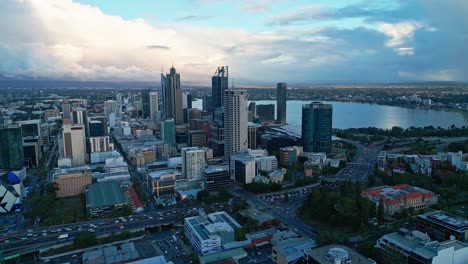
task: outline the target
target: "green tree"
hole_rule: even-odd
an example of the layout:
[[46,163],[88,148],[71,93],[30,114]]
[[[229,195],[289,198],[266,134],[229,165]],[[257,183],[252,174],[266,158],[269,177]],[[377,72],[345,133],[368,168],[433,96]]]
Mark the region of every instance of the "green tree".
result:
[[380,198],[379,201],[377,208],[377,218],[381,223],[384,219],[384,202],[382,198]]
[[83,232],[75,237],[73,242],[73,246],[78,249],[79,248],[84,248],[92,246],[96,244],[97,242],[96,236],[92,233],[87,231],[85,232]]
[[245,240],[246,229],[243,227],[239,227],[234,230],[235,240],[237,241],[241,241]]

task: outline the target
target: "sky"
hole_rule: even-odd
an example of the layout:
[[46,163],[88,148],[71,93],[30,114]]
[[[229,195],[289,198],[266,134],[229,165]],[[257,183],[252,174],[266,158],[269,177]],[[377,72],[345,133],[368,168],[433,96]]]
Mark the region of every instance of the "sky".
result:
[[207,85],[217,66],[228,65],[231,82],[245,85],[282,83],[301,84],[328,82],[387,83],[415,81],[468,81],[468,0],[306,0],[175,0],[171,1],[149,0],[0,0],[0,78],[123,81],[159,81],[161,71],[167,72],[172,64],[181,75],[181,81]]

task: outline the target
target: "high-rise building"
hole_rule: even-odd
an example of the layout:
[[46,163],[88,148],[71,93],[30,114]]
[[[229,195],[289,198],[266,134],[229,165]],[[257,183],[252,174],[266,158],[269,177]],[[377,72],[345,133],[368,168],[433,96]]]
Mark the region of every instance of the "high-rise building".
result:
[[188,147],[186,148],[182,148],[181,152],[182,160],[182,176],[189,180],[193,179],[198,180],[202,179],[205,167],[205,152],[202,148],[194,147]]
[[274,104],[268,104],[264,105],[257,105],[256,108],[256,113],[258,117],[260,122],[267,121],[271,121],[275,120],[274,114],[275,108]]
[[71,158],[71,166],[83,166],[85,163],[86,144],[85,143],[85,129],[83,125],[79,124],[75,125],[64,125],[62,133],[63,143],[63,151],[64,157]]
[[286,111],[287,91],[287,84],[285,83],[277,83],[277,101],[276,108],[277,106],[276,113],[277,113],[276,118],[277,122],[281,124],[285,124],[286,122]]
[[183,114],[182,95],[180,83],[180,74],[176,73],[176,69],[173,67],[171,67],[170,72],[164,76],[165,75],[161,74],[162,95],[163,103],[163,118],[166,119],[173,118],[176,125],[183,124]]
[[240,90],[233,90],[229,89],[224,92],[224,137],[225,141],[224,154],[225,159],[229,159],[229,156],[233,154],[247,149],[248,147],[247,113],[247,108],[246,91]]
[[70,124],[71,120],[71,105],[67,102],[69,101],[64,100],[62,103],[62,116],[63,124]]
[[21,127],[17,125],[0,125],[0,169],[11,170],[19,170],[23,168],[24,161],[23,142]]
[[175,123],[173,119],[167,119],[161,122],[161,132],[162,138],[165,144],[176,145],[175,130]]
[[312,102],[312,103],[303,105],[302,112],[302,134],[303,148],[304,152],[326,152],[327,154],[331,153],[332,125],[332,104],[324,104],[320,102]]
[[104,102],[104,112],[106,116],[108,116],[112,113],[116,114],[117,102],[112,100],[108,100]]
[[258,125],[251,122],[249,122],[248,125],[248,148],[251,149],[257,149],[257,139],[258,129]]
[[141,92],[141,96],[142,112],[142,117],[145,119],[150,117],[150,91],[148,90],[146,90]]
[[72,123],[75,124],[81,124],[86,126],[87,122],[87,109],[85,108],[77,107],[79,108],[75,108],[72,113]]
[[149,95],[150,114],[150,120],[154,121],[155,122],[160,122],[159,102],[159,93],[157,92],[150,92]]
[[228,66],[220,66],[222,67],[218,67],[215,73],[212,77],[212,110],[214,111],[218,108],[219,108],[223,107],[224,99],[223,100],[224,91],[228,89]]

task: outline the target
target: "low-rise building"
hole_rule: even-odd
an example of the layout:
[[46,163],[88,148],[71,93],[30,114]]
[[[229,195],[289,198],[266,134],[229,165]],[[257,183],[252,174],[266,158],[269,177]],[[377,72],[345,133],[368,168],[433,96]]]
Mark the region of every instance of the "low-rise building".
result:
[[464,218],[446,212],[440,211],[435,211],[417,216],[417,230],[428,234],[432,238],[439,241],[449,240],[452,236],[456,239],[463,242],[468,242],[468,220]]
[[301,146],[290,146],[292,147],[288,147],[280,148],[279,157],[279,164],[282,166],[289,166],[297,162],[298,157],[303,151],[303,147]]
[[108,182],[101,182],[87,185],[85,190],[86,206],[87,213],[89,217],[97,217],[104,216],[110,214],[114,210],[118,210],[128,203],[127,202],[119,183],[114,181]]
[[216,191],[222,188],[226,187],[230,185],[231,181],[229,170],[229,165],[223,165],[217,166],[213,165],[215,166],[210,166],[205,169],[204,174],[204,189],[208,191]]
[[340,263],[347,264],[376,264],[375,261],[364,256],[359,253],[354,249],[343,245],[332,244],[324,246],[310,249],[305,251],[304,259],[305,263],[318,264]]
[[275,183],[279,183],[283,182],[285,174],[286,174],[287,170],[283,168],[279,169],[278,169],[270,173],[269,172],[269,176],[270,182]]
[[79,167],[73,167],[67,168],[57,169],[53,175],[53,180],[57,185],[58,188],[57,195],[58,198],[77,196],[84,192],[86,186],[92,183],[92,179],[90,167],[86,166],[81,166]]
[[316,242],[310,239],[303,237],[298,238],[293,238],[284,240],[280,242],[273,246],[272,251],[272,255],[271,257],[272,263],[281,264],[297,263],[303,259],[306,251],[317,246]]
[[153,171],[148,173],[148,183],[154,195],[158,197],[161,196],[173,196],[175,191],[175,180],[177,176],[180,176],[180,172],[173,170],[162,170],[158,171]]
[[382,249],[384,259],[393,260],[396,252],[400,253],[405,259],[406,257],[408,263],[436,264],[455,263],[468,263],[468,245],[453,238],[444,242],[432,241],[428,235],[419,231],[410,231],[402,227],[398,232],[385,235],[378,240],[376,246]]
[[257,175],[260,170],[271,172],[277,169],[278,166],[276,156],[268,156],[268,151],[259,149],[257,150],[248,150],[237,154],[231,155],[230,159],[230,163],[231,179],[238,182],[246,184],[251,183]]
[[21,209],[22,205],[23,191],[23,183],[20,177],[16,173],[9,171],[10,172],[3,173],[0,177],[0,213],[5,213],[15,211]]
[[363,192],[362,191],[362,196],[367,198],[376,204],[376,207],[381,199],[384,204],[384,214],[391,216],[406,209],[411,208],[417,210],[426,208],[434,204],[437,204],[437,196],[432,192],[418,187],[414,187],[407,184],[399,184],[401,185],[387,186],[381,186],[369,189]]
[[234,230],[241,227],[235,220],[224,211],[208,214],[204,213],[203,209],[200,209],[200,216],[189,217],[184,219],[185,234],[188,239],[198,254],[202,256],[217,253],[223,251],[223,245],[229,243],[235,242]]

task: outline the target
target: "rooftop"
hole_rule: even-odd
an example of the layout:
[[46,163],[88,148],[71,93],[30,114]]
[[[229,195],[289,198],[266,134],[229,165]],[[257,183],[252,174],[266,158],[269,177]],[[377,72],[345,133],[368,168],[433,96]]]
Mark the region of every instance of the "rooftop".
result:
[[387,203],[394,203],[399,202],[407,198],[414,198],[422,196],[425,197],[430,197],[434,195],[432,192],[418,187],[414,187],[407,184],[399,184],[401,185],[387,186],[386,185],[373,188],[367,190],[362,192],[362,195],[376,202],[380,199],[383,199]]
[[244,217],[254,219],[252,220],[256,220],[260,223],[269,222],[267,221],[271,221],[276,218],[270,214],[269,213],[260,211],[256,209],[244,209],[246,210],[239,211],[239,214]]
[[453,247],[455,251],[468,247],[468,245],[462,242],[455,240],[449,240],[447,241],[442,242],[434,241],[432,242],[427,244],[423,247],[418,248],[413,251],[416,254],[427,259],[431,259],[438,255],[439,251],[447,248],[451,248]]
[[468,220],[464,218],[445,212],[441,211],[433,211],[435,212],[430,212],[425,214],[419,215],[418,214],[418,218],[422,218],[430,221],[444,226],[453,230],[462,231],[467,231],[468,229]]
[[317,246],[316,242],[312,240],[307,238],[302,237],[300,238],[293,238],[285,240],[280,242],[275,246],[277,251],[278,252],[289,262],[293,261],[300,258],[304,255],[304,251],[312,248]]
[[88,185],[87,184],[85,193],[86,197],[86,208],[95,208],[115,205],[116,204],[125,204],[126,200],[118,182],[112,181],[107,182],[100,182]]
[[335,257],[348,258],[350,259],[352,264],[366,264],[375,263],[357,252],[353,249],[342,245],[332,244],[330,245],[324,246],[307,250],[306,249],[306,254],[316,261],[317,263],[322,264],[326,264],[333,263],[333,260],[329,262],[329,259],[334,259]]
[[230,258],[234,258],[239,259],[243,257],[247,257],[247,254],[245,250],[241,248],[237,248],[235,249],[229,250],[217,253],[204,256],[201,257],[202,263],[209,263],[226,259]]
[[241,227],[235,220],[224,211],[213,213],[206,215],[206,218],[201,216],[197,216],[185,218],[185,222],[194,230],[196,234],[201,240],[205,240],[211,237],[217,235],[211,235],[217,232],[234,232],[235,229]]

